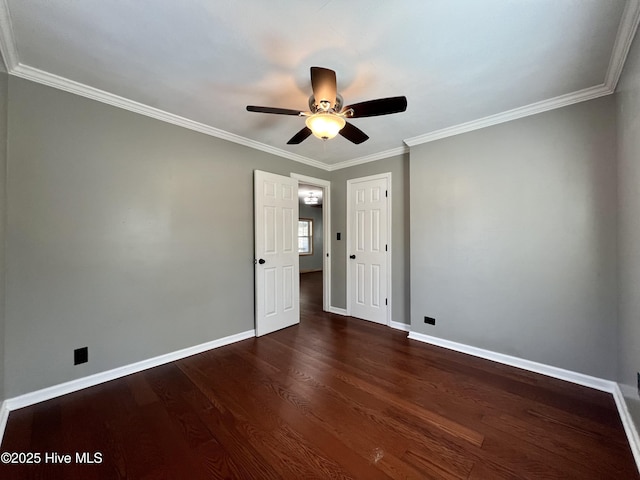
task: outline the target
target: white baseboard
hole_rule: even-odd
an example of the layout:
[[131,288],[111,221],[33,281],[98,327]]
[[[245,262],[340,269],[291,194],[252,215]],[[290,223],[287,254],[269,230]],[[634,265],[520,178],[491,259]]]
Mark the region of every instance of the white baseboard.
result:
[[[395,329],[408,332],[410,331],[410,325],[404,323],[391,320],[388,326]],[[343,316],[349,316],[349,315],[346,309],[331,306],[328,312],[335,314]],[[378,322],[373,322],[376,323]]]
[[9,415],[11,411],[64,395],[138,372],[174,361],[250,338],[255,337],[255,329],[236,334],[162,355],[124,366],[35,391],[5,400],[0,408],[0,446]]
[[628,409],[619,384],[613,381],[603,379],[520,358],[507,355],[455,342],[411,331],[410,330],[408,338],[497,362],[570,382],[612,394],[637,466],[640,473],[640,437]]
[[638,431],[627,406],[625,398],[623,394],[623,390],[627,390],[622,385],[616,384],[613,394],[614,399],[627,437],[637,466],[640,473],[640,438]]
[[339,308],[337,307],[331,306],[328,311],[331,313],[343,316],[348,316],[346,309]]
[[8,419],[9,413],[6,403],[4,400],[0,406],[0,447],[1,445],[3,436]]
[[409,338],[434,345],[504,364],[574,383],[610,393],[614,393],[615,382],[591,376],[536,362],[491,351],[455,342],[411,331],[408,336]]
[[410,330],[410,326],[411,325],[391,320],[389,327],[399,330],[409,332]]

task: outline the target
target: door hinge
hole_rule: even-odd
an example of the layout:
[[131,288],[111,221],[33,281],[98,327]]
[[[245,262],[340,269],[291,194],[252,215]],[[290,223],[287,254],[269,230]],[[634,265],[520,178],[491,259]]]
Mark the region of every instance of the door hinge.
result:
[[385,301],[385,305],[388,305],[388,300],[386,297]]
[[388,190],[385,190],[385,197],[388,197]]
[[388,251],[388,244],[385,244],[385,251]]

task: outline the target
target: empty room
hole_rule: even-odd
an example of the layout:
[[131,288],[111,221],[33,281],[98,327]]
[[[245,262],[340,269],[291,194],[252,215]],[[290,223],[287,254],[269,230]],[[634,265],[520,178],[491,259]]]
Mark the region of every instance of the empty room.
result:
[[171,0],[0,0],[0,479],[213,479],[640,479],[640,38],[640,0],[279,1]]

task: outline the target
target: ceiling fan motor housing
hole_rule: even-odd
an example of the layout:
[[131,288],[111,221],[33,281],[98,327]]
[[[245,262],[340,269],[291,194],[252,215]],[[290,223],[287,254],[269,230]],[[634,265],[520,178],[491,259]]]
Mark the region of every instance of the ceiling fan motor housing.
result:
[[329,100],[324,100],[316,101],[315,96],[312,94],[309,98],[309,108],[312,113],[332,111],[336,113],[340,111],[343,105],[343,99],[340,94],[336,94],[336,99],[335,104],[332,109]]

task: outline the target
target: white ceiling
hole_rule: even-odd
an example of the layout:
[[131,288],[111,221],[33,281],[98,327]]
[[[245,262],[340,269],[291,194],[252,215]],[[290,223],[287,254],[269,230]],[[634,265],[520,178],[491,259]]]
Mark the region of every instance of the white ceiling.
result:
[[[637,0],[421,0],[391,2],[383,0],[323,0],[314,2],[294,0],[0,0],[0,47],[10,73],[303,162],[331,169],[400,153],[415,144],[612,93],[637,26],[640,9]],[[286,145],[287,140],[305,125],[303,118],[246,112],[248,104],[305,110],[311,90],[308,69],[315,65],[336,70],[339,90],[347,104],[382,97],[404,95],[409,99],[406,113],[351,120],[372,138],[357,146],[340,137],[326,142],[311,137],[300,145]]]

